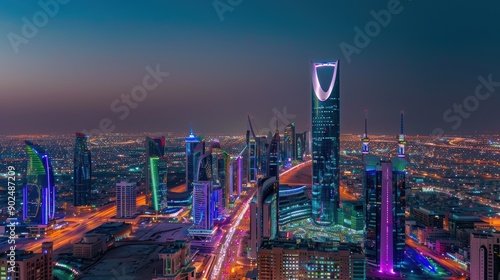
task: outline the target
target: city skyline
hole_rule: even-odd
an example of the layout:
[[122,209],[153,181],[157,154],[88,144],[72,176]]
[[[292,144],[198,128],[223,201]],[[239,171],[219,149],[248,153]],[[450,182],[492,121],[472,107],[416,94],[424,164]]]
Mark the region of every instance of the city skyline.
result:
[[[99,3],[100,10],[92,3],[70,2],[59,6],[58,12],[27,43],[19,45],[17,55],[7,35],[0,43],[0,95],[3,101],[0,108],[0,117],[16,120],[0,124],[1,134],[40,133],[66,133],[96,129],[103,118],[111,119],[117,132],[170,131],[181,133],[192,124],[200,134],[210,131],[237,132],[247,113],[256,118],[256,129],[274,128],[269,126],[277,111],[304,129],[308,130],[307,111],[301,104],[309,102],[307,73],[309,62],[338,58],[343,64],[342,81],[344,94],[341,121],[342,133],[355,133],[362,130],[363,109],[370,111],[371,133],[388,135],[390,124],[401,109],[406,110],[409,135],[427,135],[440,128],[447,134],[497,131],[500,124],[484,121],[499,115],[494,105],[499,100],[494,91],[500,79],[498,47],[500,43],[494,34],[498,33],[498,26],[494,22],[499,10],[497,2],[463,3],[455,5],[451,14],[447,3],[401,2],[386,24],[378,24],[379,28],[366,44],[357,44],[359,30],[366,34],[365,28],[387,11],[388,3],[299,3],[289,4],[244,2],[223,14],[223,22],[211,3],[152,3],[138,5],[120,2]],[[23,16],[29,20],[42,8],[36,4],[7,2],[1,4],[2,34],[22,34]],[[157,70],[165,74],[152,91],[122,120],[126,109],[111,111],[111,105],[117,100],[115,109],[125,104],[120,100],[121,94],[130,94],[134,87],[141,84],[145,75]],[[208,110],[219,113],[202,118],[203,104],[215,100]],[[476,88],[481,85],[480,98],[474,99]],[[356,47],[356,51],[348,56],[349,46]],[[262,98],[269,100],[264,107],[258,102]],[[460,114],[454,105],[465,107]],[[395,110],[383,110],[389,103]],[[334,10],[339,17],[328,16]],[[449,110],[447,121],[442,117]]]

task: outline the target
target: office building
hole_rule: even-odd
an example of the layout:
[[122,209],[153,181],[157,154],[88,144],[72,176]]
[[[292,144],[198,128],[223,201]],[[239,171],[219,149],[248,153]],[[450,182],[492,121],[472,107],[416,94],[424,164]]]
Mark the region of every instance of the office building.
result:
[[265,239],[273,239],[277,237],[279,233],[279,212],[278,203],[279,183],[278,178],[273,176],[274,177],[267,177],[259,179],[257,195],[250,204],[250,225],[249,252],[249,257],[255,259],[257,255],[261,242]]
[[54,184],[54,175],[49,155],[39,146],[27,140],[25,148],[28,156],[28,162],[26,178],[26,182],[23,189],[23,220],[27,223],[32,223],[42,225],[48,225],[50,220],[54,219],[56,205],[55,201],[56,197],[56,190]]
[[146,204],[150,206],[157,214],[162,212],[167,206],[167,159],[164,152],[165,146],[165,137],[155,138],[146,137],[145,143],[146,155],[146,166],[144,170],[145,171],[146,185]]
[[18,250],[12,251],[15,255],[14,266],[13,265],[14,270],[10,272],[12,267],[9,254],[13,253],[12,252],[8,252],[0,254],[0,279],[13,280],[53,280],[53,242],[42,242],[42,253],[34,253],[31,251],[26,251]]
[[366,279],[366,263],[365,258],[360,247],[355,245],[332,243],[321,243],[306,239],[304,240],[278,240],[267,240],[263,242],[258,253],[258,279],[262,280],[281,279],[323,279],[362,280]]
[[195,160],[195,150],[196,146],[200,143],[199,139],[195,136],[192,129],[191,128],[190,134],[189,136],[185,138],[186,148],[186,188],[188,193],[192,193],[193,189],[193,183],[195,180],[195,174],[197,167]]
[[356,231],[360,231],[364,230],[365,226],[364,207],[364,203],[361,201],[342,201],[342,208],[341,217],[340,221],[343,226],[351,229]]
[[297,159],[296,152],[297,152],[296,143],[295,124],[293,123],[289,123],[285,128],[283,138],[283,149],[284,161],[292,161]]
[[496,232],[472,232],[470,235],[470,280],[493,280],[500,279],[500,233]]
[[296,159],[300,161],[304,160],[304,158],[307,153],[307,144],[308,142],[307,131],[306,131],[302,133],[295,133],[295,151]]
[[338,223],[338,214],[340,205],[339,182],[339,161],[340,139],[340,93],[339,60],[333,62],[317,63],[312,63],[312,176],[312,218],[315,223],[319,225],[327,226]]
[[389,160],[381,160],[374,156],[365,156],[365,174],[364,181],[366,212],[365,253],[366,251],[367,262],[379,268],[381,273],[392,274],[403,265],[404,260],[405,240],[405,215],[406,199],[405,195],[406,177],[406,161],[400,157]]
[[91,179],[92,175],[92,170],[91,153],[87,146],[87,135],[77,132],[76,134],[74,152],[74,162],[73,185],[74,206],[90,206],[92,203],[91,199],[92,183]]
[[212,236],[214,232],[214,224],[216,220],[220,218],[222,214],[220,210],[222,202],[222,189],[219,185],[214,185],[212,181],[201,181],[193,183],[193,198],[192,211],[193,225],[189,230],[191,236]]
[[78,241],[77,243],[73,244],[73,255],[75,258],[90,259],[94,258],[103,253],[107,251],[107,239],[108,237],[104,234],[94,234],[85,234],[82,240]]
[[311,204],[310,199],[308,199],[304,191],[306,186],[297,187],[293,187],[286,185],[279,185],[279,226],[283,226],[289,223],[296,221],[304,220],[310,218],[311,214]]
[[162,262],[162,266],[161,273],[152,278],[154,280],[196,280],[195,269],[191,264],[190,242],[184,241],[174,241],[173,243],[169,244],[162,249],[159,254],[159,258]]
[[116,203],[117,209],[116,218],[131,218],[135,216],[136,210],[136,183],[132,183],[123,181],[116,184]]

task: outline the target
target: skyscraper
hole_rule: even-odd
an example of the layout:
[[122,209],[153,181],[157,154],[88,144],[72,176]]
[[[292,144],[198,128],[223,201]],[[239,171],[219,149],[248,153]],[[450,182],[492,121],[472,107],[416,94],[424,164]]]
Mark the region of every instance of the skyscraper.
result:
[[129,218],[133,217],[136,211],[136,183],[131,183],[123,181],[116,184],[116,201],[117,211],[116,218]]
[[306,145],[307,147],[307,131],[306,131],[302,133],[296,133],[295,136],[295,151],[296,159],[299,160],[303,160],[304,158],[304,156],[307,152]]
[[146,165],[145,169],[146,187],[146,203],[155,210],[157,214],[167,207],[167,188],[166,184],[167,178],[167,159],[164,154],[165,141],[165,137],[155,138],[146,137],[145,143],[146,155]]
[[75,144],[74,151],[74,171],[73,186],[74,206],[91,206],[91,178],[92,174],[91,159],[91,153],[88,149],[87,144],[87,136],[82,133],[76,132]]
[[374,156],[365,156],[365,173],[364,182],[366,205],[366,215],[365,250],[368,263],[377,266],[382,273],[393,274],[396,269],[401,268],[404,260],[405,240],[405,215],[406,199],[405,195],[406,177],[406,160],[399,158],[395,158],[388,161],[382,160]]
[[280,137],[279,132],[277,129],[276,131],[270,142],[267,153],[266,168],[266,172],[267,170],[266,176],[279,178],[279,170],[280,146]]
[[296,142],[295,125],[294,123],[290,123],[290,124],[286,126],[284,132],[283,147],[284,161],[295,160],[297,159],[296,152]]
[[[333,62],[317,63],[312,63],[312,155],[313,159],[312,168],[312,219],[316,224],[326,226],[338,223],[338,214],[340,202],[339,185],[339,160],[340,138],[340,95],[339,60]],[[327,86],[327,90],[323,90],[325,83]]]
[[365,129],[362,140],[362,156],[363,158],[369,154],[369,144],[370,140],[368,136],[367,127],[367,119],[365,116]]
[[42,225],[48,225],[50,220],[54,218],[56,205],[55,200],[56,198],[53,172],[49,156],[41,147],[29,141],[25,141],[27,147],[25,147],[28,157],[28,162],[26,178],[26,182],[23,191],[23,219],[28,223],[34,223]]
[[405,153],[406,153],[405,148],[406,143],[404,131],[404,114],[405,113],[401,112],[400,121],[400,133],[398,137],[398,157],[403,158],[407,157],[406,156]]
[[196,136],[194,134],[192,128],[189,136],[185,138],[186,146],[186,189],[189,194],[193,191],[193,183],[195,180],[195,170],[198,168],[195,164],[195,149],[198,144],[200,142]]

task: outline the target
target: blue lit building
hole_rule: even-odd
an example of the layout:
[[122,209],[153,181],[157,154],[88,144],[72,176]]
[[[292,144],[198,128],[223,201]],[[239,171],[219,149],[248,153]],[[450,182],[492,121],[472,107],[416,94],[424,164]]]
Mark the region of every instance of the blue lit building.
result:
[[311,201],[307,197],[303,190],[307,187],[306,186],[296,187],[291,187],[287,185],[279,185],[279,226],[283,226],[291,222],[300,221],[311,217]]
[[[340,139],[340,95],[339,60],[333,62],[317,63],[312,63],[312,176],[312,218],[315,223],[319,225],[327,226],[338,223],[338,215],[340,203],[339,184],[339,161]],[[326,84],[326,91],[323,89]]]
[[25,147],[28,157],[28,162],[26,178],[26,182],[23,189],[23,220],[27,223],[32,223],[42,225],[48,225],[50,220],[54,219],[56,204],[56,191],[54,183],[54,177],[49,155],[39,146],[29,141],[25,141],[26,145]]
[[91,153],[87,146],[87,137],[85,134],[77,132],[75,140],[74,157],[73,191],[74,201],[74,206],[91,206],[91,194],[92,188],[91,180],[92,172]]
[[195,180],[195,172],[197,167],[195,157],[195,149],[199,142],[200,143],[199,139],[195,136],[192,129],[191,128],[190,134],[189,136],[185,138],[186,148],[186,188],[188,193],[192,193],[193,189],[193,183]]

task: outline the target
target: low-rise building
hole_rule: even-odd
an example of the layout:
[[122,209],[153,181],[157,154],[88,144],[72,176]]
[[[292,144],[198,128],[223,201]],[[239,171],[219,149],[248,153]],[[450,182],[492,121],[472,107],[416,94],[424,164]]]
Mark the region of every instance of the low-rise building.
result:
[[107,249],[107,236],[103,234],[86,234],[82,240],[78,242],[73,245],[73,256],[77,258],[91,259],[106,251]]
[[[7,252],[0,255],[0,279],[19,280],[53,280],[53,259],[52,261],[53,246],[53,242],[43,242],[42,247],[42,253],[34,253],[31,251],[16,250]],[[13,268],[12,272],[9,271]]]

